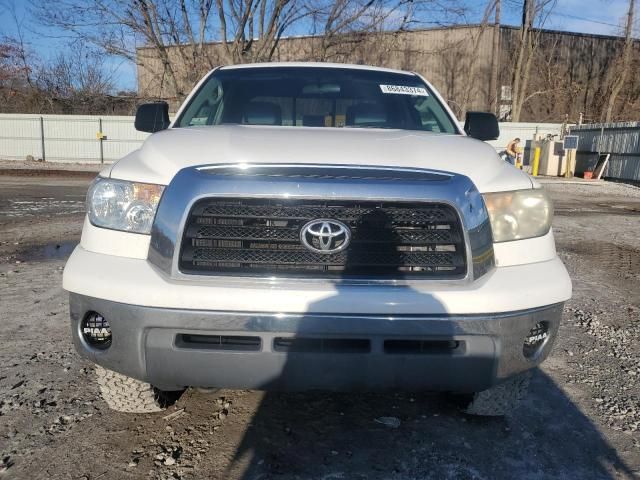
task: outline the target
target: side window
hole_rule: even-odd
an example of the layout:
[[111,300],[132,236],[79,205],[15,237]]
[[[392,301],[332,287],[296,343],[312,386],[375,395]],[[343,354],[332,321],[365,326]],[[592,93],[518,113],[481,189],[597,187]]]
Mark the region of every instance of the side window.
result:
[[439,122],[429,104],[430,102],[430,98],[423,98],[418,100],[414,106],[414,108],[418,111],[420,118],[421,125],[423,130],[438,133],[442,132],[442,128],[440,122]]
[[188,126],[197,126],[206,125],[210,124],[209,120],[212,116],[214,112],[213,108],[208,99],[199,106],[198,110],[189,122]]
[[441,128],[431,110],[429,109],[420,112],[420,118],[423,130],[440,133],[441,132]]
[[215,78],[208,82],[200,93],[189,106],[181,118],[179,127],[210,125],[214,124],[216,117],[220,115],[220,111],[222,108],[223,89],[222,84]]

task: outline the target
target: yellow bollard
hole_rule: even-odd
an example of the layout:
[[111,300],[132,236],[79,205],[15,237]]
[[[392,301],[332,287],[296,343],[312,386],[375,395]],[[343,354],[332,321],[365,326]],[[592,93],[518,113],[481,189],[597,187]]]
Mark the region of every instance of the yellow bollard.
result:
[[540,157],[540,153],[541,151],[540,147],[536,146],[534,152],[534,157],[532,167],[532,176],[538,176]]

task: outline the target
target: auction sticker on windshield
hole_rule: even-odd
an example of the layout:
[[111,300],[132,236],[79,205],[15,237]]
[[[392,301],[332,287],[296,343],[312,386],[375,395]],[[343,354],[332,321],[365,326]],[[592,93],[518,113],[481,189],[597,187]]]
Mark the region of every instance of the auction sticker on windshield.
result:
[[381,84],[380,87],[382,92],[386,94],[400,94],[405,95],[424,96],[428,96],[428,93],[426,89],[422,87],[418,87],[395,85],[385,85]]

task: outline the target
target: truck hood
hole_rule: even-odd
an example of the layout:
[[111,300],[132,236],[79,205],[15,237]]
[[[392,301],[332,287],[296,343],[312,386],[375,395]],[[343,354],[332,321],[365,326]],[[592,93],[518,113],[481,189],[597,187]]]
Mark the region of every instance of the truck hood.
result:
[[465,175],[473,181],[480,192],[489,192],[532,188],[530,177],[501,160],[491,145],[460,135],[451,135],[399,130],[262,126],[227,125],[212,127],[173,128],[151,135],[140,148],[113,165],[108,173],[113,178],[167,185],[177,172],[185,167],[210,164],[247,163],[269,163],[328,164],[411,167],[443,171]]

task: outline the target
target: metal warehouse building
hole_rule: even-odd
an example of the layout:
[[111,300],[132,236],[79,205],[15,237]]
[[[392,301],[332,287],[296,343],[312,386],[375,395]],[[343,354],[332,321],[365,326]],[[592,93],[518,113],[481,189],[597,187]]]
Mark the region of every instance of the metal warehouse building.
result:
[[[509,26],[471,25],[391,33],[349,35],[327,48],[321,37],[287,37],[280,41],[272,57],[272,61],[325,61],[359,63],[416,71],[424,75],[444,96],[459,116],[467,110],[495,110],[508,121],[513,69],[521,33],[519,28]],[[562,121],[567,117],[575,122],[581,112],[587,120],[597,120],[602,109],[608,77],[612,74],[622,46],[621,37],[580,34],[548,30],[534,30],[536,46],[531,57],[530,76],[521,121]],[[176,72],[180,92],[168,89],[163,64],[151,48],[141,48],[137,51],[139,95],[174,100],[186,94],[209,67],[197,65]],[[618,117],[631,118],[640,114],[640,77],[631,74],[619,104]],[[222,44],[210,43],[205,46],[212,65],[222,64]],[[639,45],[636,41],[633,58],[633,72],[640,67]],[[169,56],[182,54],[177,47],[169,47]]]

